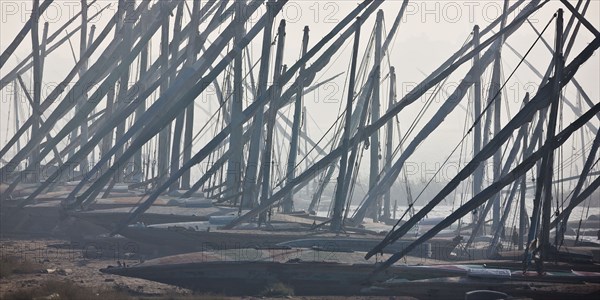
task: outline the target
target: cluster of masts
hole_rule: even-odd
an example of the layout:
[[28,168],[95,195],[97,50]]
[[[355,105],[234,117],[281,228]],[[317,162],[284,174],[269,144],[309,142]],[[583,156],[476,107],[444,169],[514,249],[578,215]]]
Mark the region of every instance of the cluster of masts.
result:
[[[508,38],[548,1],[518,1],[511,6],[506,0],[502,16],[483,29],[475,27],[471,39],[402,99],[397,99],[395,68],[388,69],[389,91],[380,91],[382,60],[396,34],[409,0],[403,1],[395,21],[385,37],[382,31],[383,11],[376,13],[372,48],[374,61],[361,87],[357,74],[361,27],[376,12],[383,1],[363,1],[316,43],[309,43],[309,28],[305,26],[300,57],[292,66],[284,65],[286,22],[282,19],[273,33],[277,17],[288,0],[268,0],[266,13],[253,23],[247,21],[265,1],[192,1],[191,9],[186,1],[162,0],[152,4],[148,1],[118,0],[118,11],[101,30],[89,25],[88,9],[94,1],[81,0],[82,11],[50,35],[48,22],[43,27],[40,41],[40,17],[53,0],[34,0],[32,16],[0,58],[0,67],[4,67],[17,47],[30,36],[34,51],[3,77],[0,88],[21,87],[33,111],[23,124],[16,117],[16,133],[0,151],[3,163],[0,173],[8,186],[1,199],[9,199],[16,187],[39,171],[42,162],[58,167],[28,196],[18,200],[21,208],[71,175],[79,182],[63,203],[65,209],[84,208],[101,196],[106,198],[125,173],[134,174],[135,187],[147,187],[147,197],[115,231],[135,221],[161,194],[186,190],[181,197],[189,197],[202,188],[219,194],[219,200],[249,210],[224,227],[229,228],[256,219],[265,223],[268,211],[278,204],[285,214],[294,211],[294,194],[320,175],[321,179],[308,210],[314,210],[328,182],[338,172],[329,226],[334,231],[361,224],[364,218],[392,220],[390,188],[402,172],[404,164],[426,138],[435,131],[471,88],[473,96],[473,123],[467,134],[473,134],[473,157],[428,204],[387,235],[366,257],[372,256],[407,232],[467,178],[473,177],[472,198],[403,251],[391,257],[382,267],[389,266],[415,247],[474,210],[473,233],[467,243],[472,243],[492,209],[495,234],[492,246],[496,243],[520,186],[521,194],[520,238],[538,239],[543,259],[550,255],[550,229],[568,220],[570,212],[599,186],[598,178],[583,188],[594,164],[600,138],[590,119],[599,117],[600,105],[591,101],[574,77],[579,67],[589,59],[600,44],[600,33],[584,17],[590,1],[578,1],[576,8],[566,1],[561,1],[572,15],[564,27],[562,9],[547,24],[545,31],[555,23],[556,36],[554,46],[547,45],[540,32],[532,47],[542,39],[555,58],[542,75],[525,58],[514,52],[542,79],[536,94],[524,97],[521,109],[504,127],[501,123],[501,52]],[[324,69],[346,41],[354,39],[343,117],[330,151],[311,140],[302,128],[304,109],[302,96],[322,83],[315,83],[315,75]],[[596,136],[568,205],[556,215],[551,211],[554,152],[583,125],[594,129]],[[463,80],[428,122],[403,148],[394,161],[394,117],[468,62],[473,62]],[[42,99],[41,86],[44,62],[50,53],[67,42],[78,31],[80,35],[79,56],[69,73],[48,96]],[[196,153],[191,150],[197,135],[194,102],[211,85],[215,86],[224,126]],[[580,116],[570,125],[557,132],[557,113],[563,87],[572,82],[591,108],[576,107]],[[365,144],[370,145],[369,191],[356,211],[349,216],[349,200],[357,173],[357,162]],[[274,133],[282,119],[292,128],[285,138],[290,144],[283,180],[273,185]],[[251,66],[244,74],[244,51],[262,32],[262,45],[256,83]],[[527,217],[525,207],[526,172],[535,167],[537,174],[533,214]],[[570,53],[581,25],[595,36],[580,53]],[[212,163],[197,181],[191,182],[190,168],[212,158]],[[493,184],[483,188],[484,162],[493,159]],[[156,142],[156,172],[150,170],[147,148],[151,140]],[[156,35],[160,35],[160,55],[152,62],[149,41]],[[490,90],[482,91],[482,73],[492,67]],[[25,72],[33,74],[33,92],[29,95],[22,77]],[[59,41],[60,33],[79,18],[82,24]],[[500,190],[511,185],[509,196],[501,212]],[[293,107],[292,121],[279,112],[288,105]],[[244,108],[244,91],[249,86],[253,96]],[[99,149],[99,159],[88,169],[89,157]],[[504,158],[501,151],[512,136],[514,142]],[[301,162],[310,162],[302,172],[297,171]],[[218,83],[229,68],[225,86]],[[508,16],[519,8],[519,14],[509,22]],[[309,158],[311,151],[319,152],[320,158]],[[385,142],[379,141],[379,132],[385,131]],[[29,141],[21,146],[22,137],[28,133]],[[182,24],[185,13],[190,15],[188,24]],[[28,166],[22,171],[17,166],[26,161]],[[58,121],[65,121],[63,128],[55,128]],[[385,156],[380,164],[380,144]],[[11,149],[16,151],[14,157],[6,157]],[[301,139],[305,141],[300,158]],[[219,36],[210,43],[208,36]],[[382,112],[382,101],[389,106]]]

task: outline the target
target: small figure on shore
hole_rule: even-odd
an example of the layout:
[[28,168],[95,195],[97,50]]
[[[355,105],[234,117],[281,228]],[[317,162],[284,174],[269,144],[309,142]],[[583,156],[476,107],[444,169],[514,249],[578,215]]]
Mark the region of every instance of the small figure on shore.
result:
[[518,245],[519,241],[519,234],[516,228],[517,227],[513,227],[512,237],[512,241],[513,245]]

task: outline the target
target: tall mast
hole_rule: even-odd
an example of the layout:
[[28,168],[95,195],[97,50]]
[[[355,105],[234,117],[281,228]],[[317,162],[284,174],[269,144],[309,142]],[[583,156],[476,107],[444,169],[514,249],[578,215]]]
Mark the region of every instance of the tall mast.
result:
[[[148,57],[149,53],[147,44],[142,49],[140,54],[139,61],[139,74],[140,82],[139,82],[141,90],[144,90],[148,87],[141,81],[145,76],[147,72],[148,64]],[[133,165],[134,169],[134,179],[139,182],[143,180],[143,167],[142,150],[140,147],[134,156],[134,161]],[[135,114],[135,122],[138,122],[140,120],[146,109],[146,103],[145,98],[137,108]],[[140,15],[140,22],[141,26],[147,26],[148,22],[148,14],[147,10],[143,10]],[[149,172],[149,169],[144,171]]]
[[[256,202],[257,196],[257,174],[263,129],[264,117],[264,105],[261,105],[254,117],[251,127],[252,131],[252,135],[249,147],[248,161],[246,167],[245,175],[243,181],[243,190],[241,207],[253,207]],[[275,4],[275,0],[270,0],[267,4],[267,15],[265,27],[263,33],[263,39],[261,57],[258,80],[258,88],[257,99],[265,96],[267,89],[267,85],[268,77],[272,35],[272,27],[274,18],[274,14],[272,10]]]
[[[181,143],[184,124],[185,109],[176,117],[172,141],[173,139],[171,153],[170,164],[171,174],[179,170],[180,162]],[[172,42],[177,45],[181,39],[181,33],[183,10],[184,3],[182,0],[178,5],[176,13],[173,38]],[[174,66],[177,65],[178,52],[178,47],[173,47],[171,55]],[[169,191],[175,191],[179,189],[179,181],[175,181],[169,188]],[[171,76],[173,82],[176,78],[177,72],[174,71]]]
[[[474,97],[473,101],[474,111],[474,121],[481,115],[481,76],[476,76],[474,80],[473,91]],[[483,164],[477,166],[477,168],[473,176],[473,191],[472,195],[474,196],[480,193],[485,170]],[[482,142],[481,122],[476,122],[474,127],[473,150],[473,155],[476,155],[481,150]],[[478,47],[480,43],[480,29],[478,25],[475,25],[473,31],[473,47],[474,49]],[[480,65],[479,60],[480,56],[477,52],[473,58],[473,67],[479,71]],[[478,215],[477,211],[474,211],[472,220],[473,224],[478,221]]]
[[[490,91],[491,97],[496,97],[494,104],[494,136],[501,130],[501,113],[502,99],[500,87],[501,83],[501,54],[502,42],[501,42],[494,58],[494,66]],[[502,175],[502,154],[501,150],[497,150],[493,157],[494,181],[498,180]],[[492,211],[493,217],[493,225],[494,229],[499,223],[500,219],[500,192],[493,199],[493,207]],[[504,7],[500,30],[505,29],[508,7],[508,0],[504,0]],[[502,36],[501,39],[505,39]]]
[[[555,136],[559,102],[560,101],[561,81],[564,63],[562,50],[563,40],[563,11],[559,8],[556,23],[556,35],[554,61],[555,67],[554,75],[555,79],[552,90],[550,114],[548,122],[546,141],[552,143]],[[544,196],[542,208],[542,219],[540,240],[541,256],[541,260],[548,260],[550,252],[550,226],[552,195],[552,184],[554,160],[554,151],[548,151],[545,157],[547,163],[544,170],[545,174],[543,178],[544,190]]]
[[343,150],[340,161],[340,168],[337,182],[338,182],[335,194],[333,213],[331,224],[331,229],[334,231],[341,231],[343,224],[343,211],[345,204],[346,193],[343,189],[346,176],[350,176],[352,174],[346,174],[348,156],[349,136],[351,128],[352,102],[354,96],[354,92],[356,69],[359,43],[361,22],[360,17],[358,17],[354,26],[356,27],[355,32],[352,56],[347,99],[345,114],[345,125],[342,140],[342,144]]
[[[527,218],[526,201],[527,179],[527,175],[525,174],[521,176],[520,187],[520,191],[519,214],[519,231],[518,246],[518,250],[523,250],[523,247],[527,224]],[[526,128],[523,133],[522,154],[523,160],[532,153],[528,153],[528,131]],[[526,98],[527,102],[529,100],[527,96]]]
[[[125,52],[132,47],[132,34],[135,18],[134,16],[135,0],[124,0],[125,18],[122,25],[123,39],[123,48]],[[125,68],[125,69],[120,78],[117,100],[117,104],[119,107],[123,107],[125,103],[129,102],[128,95],[128,87],[130,68]],[[125,131],[126,119],[121,121],[117,127],[115,136],[118,141],[123,135]],[[123,148],[119,147],[115,157],[119,157],[123,152]],[[117,175],[115,179],[119,182],[119,175]]]
[[[267,116],[267,128],[264,148],[263,152],[262,167],[263,175],[262,180],[261,203],[265,202],[270,196],[270,186],[272,162],[272,153],[273,133],[277,109],[281,92],[280,79],[282,72],[283,51],[285,44],[285,28],[286,24],[285,19],[282,19],[278,29],[277,46],[275,59],[273,79],[273,90],[270,102],[269,113]],[[266,219],[266,215],[262,213],[259,217],[259,224]]]
[[[160,70],[165,78],[160,87],[160,94],[164,95],[169,86],[169,80],[167,70],[169,66],[169,14],[166,14],[162,21],[160,49],[161,49],[160,58]],[[168,176],[168,167],[170,152],[171,123],[170,123],[162,129],[159,134],[158,145],[158,177],[162,179],[158,182],[161,182]]]
[[[393,151],[392,147],[393,139],[393,119],[390,119],[386,125],[386,139],[385,164],[384,169],[387,173],[391,168],[392,159]],[[392,107],[396,100],[396,76],[394,67],[390,66],[389,94],[389,103],[388,107]],[[390,187],[385,192],[383,199],[383,213],[382,218],[385,220],[389,220],[391,217],[391,200]]]
[[[31,34],[33,53],[33,83],[34,87],[33,100],[33,109],[32,109],[34,120],[31,133],[32,139],[40,134],[39,129],[41,121],[41,116],[35,113],[36,108],[40,106],[41,92],[41,81],[42,79],[40,53],[39,36],[38,30],[39,28],[39,13],[37,13],[39,6],[39,0],[33,0],[33,9],[35,16],[32,15]],[[35,146],[30,156],[30,167],[36,167],[31,165],[39,160],[39,146]]]
[[[243,145],[242,138],[243,124],[241,123],[243,104],[243,76],[242,72],[243,62],[243,52],[241,52],[234,58],[233,77],[233,96],[231,108],[231,119],[232,129],[229,144],[229,148],[232,153],[228,161],[226,180],[226,197],[230,197],[238,193],[240,180],[242,162],[243,160],[242,155]],[[234,44],[238,44],[244,35],[244,24],[242,16],[241,5],[236,3],[236,15],[234,21],[238,27],[234,37]],[[234,202],[232,203],[237,203],[237,196]]]
[[[18,91],[17,80],[13,80],[13,98],[15,109],[15,119],[14,117],[15,125],[15,131],[19,129],[20,124],[19,117],[19,111],[20,107],[19,102],[19,96]],[[20,151],[21,147],[20,142],[18,139],[16,142],[17,152]]]
[[[374,84],[372,94],[371,121],[374,122],[380,118],[380,93],[381,59],[382,33],[383,11],[379,10],[377,14],[375,28],[375,53],[374,58],[375,66],[375,73]],[[377,183],[379,175],[379,159],[380,155],[379,148],[379,132],[377,131],[371,135],[370,150],[370,166],[369,189],[372,189]],[[381,208],[381,197],[378,196],[374,202],[374,204],[371,208],[371,216],[374,221],[378,221]]]
[[[199,20],[200,16],[200,0],[193,0],[192,15],[190,23],[190,29],[188,45],[188,61],[191,63],[196,60],[196,53],[198,52],[196,48],[196,41],[198,33]],[[193,134],[194,116],[194,101],[186,108],[184,138],[183,161],[187,161],[191,158]],[[182,189],[189,189],[191,179],[189,170],[182,175],[181,184]]]
[[[82,8],[81,13],[81,19],[82,23],[80,33],[80,60],[84,61],[82,66],[80,70],[80,78],[87,72],[88,66],[86,55],[88,38],[87,33],[87,29],[88,9],[87,0],[81,0],[81,4]],[[79,138],[81,146],[88,142],[88,123],[86,118],[81,124],[80,131],[81,129],[81,134]],[[88,157],[86,156],[82,158],[80,165],[80,170],[82,173],[87,171],[88,167]],[[84,92],[81,99],[81,104],[86,103],[88,99],[87,92]]]
[[[298,149],[299,135],[302,111],[302,96],[304,88],[303,80],[300,80],[298,85],[294,107],[294,114],[292,128],[292,134],[290,144],[290,148],[287,169],[287,183],[294,179],[296,161]],[[289,213],[293,211],[293,191],[291,191],[283,201],[283,209],[284,213]],[[309,32],[309,26],[304,26],[304,33],[302,43],[302,57],[306,54],[308,46]],[[302,65],[300,69],[299,73],[303,73],[305,69],[305,65]]]

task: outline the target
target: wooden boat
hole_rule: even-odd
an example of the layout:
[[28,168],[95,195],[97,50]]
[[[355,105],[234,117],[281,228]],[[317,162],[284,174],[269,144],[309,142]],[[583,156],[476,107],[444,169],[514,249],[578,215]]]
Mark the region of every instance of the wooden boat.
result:
[[[158,258],[124,268],[110,267],[100,270],[105,273],[145,279],[180,286],[200,292],[209,292],[230,295],[258,295],[275,284],[282,284],[292,289],[295,295],[358,295],[369,286],[367,277],[377,264],[369,263],[355,263],[362,260],[363,253],[344,253],[299,249],[238,249],[234,250],[209,252],[198,252]],[[393,267],[378,275],[373,279],[380,281],[402,274],[411,276],[400,267]],[[232,282],[236,282],[234,290],[231,286]]]
[[[211,292],[232,295],[257,295],[276,284],[282,284],[292,290],[296,295],[396,295],[417,296],[421,299],[439,299],[443,294],[443,299],[463,299],[466,292],[478,289],[485,289],[499,291],[512,295],[539,298],[556,296],[547,293],[559,292],[555,295],[563,297],[573,295],[586,297],[591,293],[600,291],[600,273],[592,272],[560,271],[549,272],[542,276],[529,272],[524,274],[517,270],[489,268],[480,264],[418,266],[420,265],[395,265],[382,272],[369,278],[377,264],[355,263],[362,257],[352,254],[293,249],[274,249],[266,250],[245,249],[241,251],[217,252],[200,252],[159,258],[128,267],[111,267],[100,270],[105,273],[151,280],[183,287],[202,292]],[[231,282],[236,282],[236,289],[231,289]]]
[[[380,242],[382,235],[355,232],[344,234],[338,234],[323,230],[311,230],[303,224],[293,223],[273,223],[265,228],[257,228],[252,224],[246,224],[242,229],[224,230],[209,222],[188,222],[184,223],[161,224],[145,226],[139,225],[132,225],[122,230],[120,234],[133,240],[150,244],[168,244],[182,253],[212,249],[268,248],[273,247],[300,247],[309,248],[316,247],[345,252],[350,251],[367,251]],[[461,239],[432,239],[427,244],[412,251],[410,255],[438,259],[447,259],[451,257],[451,253],[458,244]],[[383,253],[394,253],[403,248],[405,240],[399,241],[395,246],[384,249]]]
[[[164,206],[153,206],[144,214],[139,217],[139,222],[146,224],[155,224],[181,222],[208,221],[211,216],[222,215],[237,212],[236,208],[214,206],[212,207],[192,208],[188,207],[172,206],[162,205]],[[109,230],[113,230],[115,225],[127,218],[131,211],[134,207],[129,206],[127,207],[120,207],[105,209],[98,209],[87,211],[81,211],[71,212],[68,214],[103,227]]]
[[403,280],[398,280],[377,285],[374,289],[373,293],[413,297],[424,300],[431,299],[452,299],[461,300],[466,299],[465,295],[470,292],[480,290],[489,290],[501,292],[510,296],[518,298],[547,300],[554,299],[597,299],[600,292],[600,284],[575,283],[559,284],[552,282],[540,282],[530,281],[489,279],[465,277],[443,277],[409,281]]

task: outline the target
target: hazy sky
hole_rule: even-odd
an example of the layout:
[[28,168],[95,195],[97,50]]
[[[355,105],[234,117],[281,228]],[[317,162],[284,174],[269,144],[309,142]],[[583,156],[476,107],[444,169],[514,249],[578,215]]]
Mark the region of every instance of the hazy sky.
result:
[[[410,1],[406,14],[384,60],[381,77],[386,77],[390,65],[396,67],[398,95],[399,99],[469,40],[474,24],[484,28],[502,13],[503,1]],[[274,27],[274,33],[281,17],[287,20],[286,50],[284,62],[290,66],[299,58],[303,26],[309,25],[311,47],[356,5],[359,1],[290,1],[277,17]],[[436,164],[443,162],[463,135],[466,111],[471,106],[466,97],[453,113],[449,115],[439,129],[425,141],[411,159],[417,169],[412,176],[417,179],[424,174],[435,172]],[[309,135],[317,141],[336,119],[347,94],[345,73],[334,82],[305,97],[304,101],[309,115]],[[0,48],[3,52],[29,17],[32,1],[1,0],[0,5],[1,28],[0,37]],[[531,91],[541,82],[525,65],[521,65],[504,90],[503,99],[508,105],[502,111],[503,125],[517,112],[526,91]],[[46,61],[43,78],[46,96],[54,84],[61,81],[74,64],[73,54],[67,44],[49,55]],[[576,77],[595,103],[600,95],[600,57],[597,51],[587,64],[581,68]],[[50,35],[80,9],[79,1],[56,0],[41,19],[49,23]],[[12,100],[12,84],[1,91],[0,116],[0,145],[14,134],[14,108],[9,104]],[[467,63],[450,77],[411,135],[415,135],[464,76],[471,63]],[[344,46],[332,59],[330,65],[317,75],[317,81],[349,70],[352,38]],[[534,43],[536,35],[527,23],[506,41],[522,54]],[[538,30],[542,29],[562,4],[558,1],[552,1],[529,19]],[[529,61],[544,74],[552,56],[539,41],[528,57]],[[113,5],[91,23],[96,25],[97,35],[116,10],[116,1],[98,0],[90,9],[90,16],[109,3]],[[401,112],[398,117],[403,135],[426,102],[424,97]],[[31,52],[31,40],[28,36],[0,72],[2,77]],[[402,0],[386,1],[381,5],[385,21],[384,36],[390,28],[399,11]],[[506,46],[502,53],[503,80],[514,70],[519,60]],[[567,59],[567,64],[586,45],[593,40],[593,36],[582,26],[571,54]],[[360,60],[364,58],[365,50],[373,30],[375,14],[362,26]],[[586,15],[588,19],[596,28],[600,28],[600,1],[592,0]],[[204,108],[212,112],[217,108],[216,99],[208,93],[196,101]],[[262,32],[249,47],[253,63],[258,61]],[[382,110],[387,109],[389,83],[387,79],[381,84]],[[574,118],[573,112],[565,105],[563,120],[566,127]],[[553,46],[555,31],[552,23],[543,37]],[[577,92],[570,84],[563,94],[570,100],[575,101]],[[79,34],[71,38],[75,56],[79,55]],[[153,60],[158,56],[159,33],[153,40]],[[362,168],[368,171],[368,152],[364,153]],[[484,86],[491,76],[491,67],[484,74]],[[203,142],[208,141],[209,132],[194,149],[199,149]],[[291,105],[281,111],[291,117]],[[465,145],[465,153],[470,157],[471,145]],[[198,130],[204,125],[200,116],[196,126]],[[77,21],[66,30],[70,32],[80,23]],[[565,25],[571,16],[570,12],[565,11]],[[24,78],[27,83],[31,83],[31,76],[28,72]],[[184,24],[190,21],[187,13],[184,17]],[[246,104],[253,100],[248,92]],[[459,161],[456,153],[450,161]],[[509,22],[516,17],[514,12],[509,18]],[[247,24],[247,28],[256,24],[252,21]],[[209,39],[214,40],[218,33],[214,33]],[[22,112],[21,123],[27,112]],[[201,113],[206,121],[209,115]],[[567,148],[565,156],[573,151]],[[598,126],[598,120],[594,118],[593,123]],[[257,67],[254,73],[256,79],[258,71]],[[468,126],[473,116],[469,115]]]

